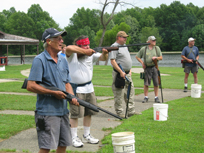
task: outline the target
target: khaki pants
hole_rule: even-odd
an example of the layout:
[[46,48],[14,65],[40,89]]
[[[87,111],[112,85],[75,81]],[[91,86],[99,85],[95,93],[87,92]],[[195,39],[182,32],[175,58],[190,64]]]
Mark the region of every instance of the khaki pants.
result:
[[[122,103],[124,100],[126,104],[128,100],[127,97],[127,92],[129,83],[126,79],[125,84],[125,85],[124,89],[118,88],[115,87],[115,79],[117,74],[118,73],[113,70],[112,75],[113,79],[112,88],[112,92],[113,90],[115,105],[114,103],[115,110],[117,114],[122,114],[123,112]],[[131,84],[131,90],[129,98],[128,110],[128,114],[131,114],[135,112],[135,108],[134,97],[135,93],[134,88],[134,84],[133,84],[131,76],[128,74],[126,75],[129,80],[130,80]]]

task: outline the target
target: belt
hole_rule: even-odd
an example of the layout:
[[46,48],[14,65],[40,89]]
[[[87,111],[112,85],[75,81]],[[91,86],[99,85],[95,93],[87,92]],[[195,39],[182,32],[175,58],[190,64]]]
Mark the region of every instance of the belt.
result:
[[[126,74],[129,74],[130,71],[125,71]],[[112,69],[116,72],[119,73],[116,69]]]
[[88,81],[90,82],[87,82],[83,84],[77,84],[77,87],[84,86],[88,84],[91,84],[92,81]]
[[152,68],[156,66],[154,66],[146,66],[146,68]]

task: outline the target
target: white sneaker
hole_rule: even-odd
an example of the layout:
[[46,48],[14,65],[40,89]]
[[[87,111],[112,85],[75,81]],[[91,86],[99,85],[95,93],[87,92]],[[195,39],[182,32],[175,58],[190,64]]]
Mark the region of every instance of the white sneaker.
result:
[[74,138],[72,138],[72,145],[77,148],[82,147],[83,147],[83,143],[82,142],[79,138],[78,136]]
[[82,141],[85,142],[93,144],[98,144],[99,143],[99,139],[94,138],[94,137],[89,134],[89,135],[85,137],[83,134],[83,137]]

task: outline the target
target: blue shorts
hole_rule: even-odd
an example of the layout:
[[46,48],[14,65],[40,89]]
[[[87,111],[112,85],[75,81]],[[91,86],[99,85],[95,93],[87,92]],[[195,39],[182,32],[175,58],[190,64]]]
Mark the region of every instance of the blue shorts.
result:
[[40,149],[50,149],[48,150],[54,149],[54,150],[58,148],[58,146],[60,146],[64,147],[72,145],[71,132],[69,120],[68,115],[70,114],[67,114],[63,116],[48,116],[38,115],[36,112],[35,114],[35,119],[36,127],[38,138],[38,144]]

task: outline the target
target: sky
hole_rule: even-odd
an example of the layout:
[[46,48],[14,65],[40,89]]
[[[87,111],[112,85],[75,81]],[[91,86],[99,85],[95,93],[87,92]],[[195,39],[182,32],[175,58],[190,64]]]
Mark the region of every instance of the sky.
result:
[[[97,9],[101,10],[103,5],[99,4],[100,1],[104,2],[106,0],[6,0],[0,4],[0,12],[2,12],[5,8],[5,10],[9,10],[12,6],[13,7],[18,11],[27,13],[28,9],[30,8],[32,4],[39,4],[43,10],[44,11],[48,12],[49,14],[62,29],[67,26],[68,26],[69,22],[69,20],[77,10],[79,8],[80,8],[84,7],[85,9],[89,8],[90,9]],[[142,8],[146,8],[151,7],[155,8],[160,6],[162,4],[170,5],[174,0],[124,0],[124,1],[132,4],[135,6]],[[194,0],[193,2],[190,0],[180,0],[181,3],[185,5],[189,4],[190,2],[194,4],[195,6],[202,7],[204,6],[204,1],[198,0]],[[127,8],[131,8],[134,6],[130,5],[127,5],[122,7],[118,5],[116,12],[120,12],[122,10],[126,10]],[[107,10],[108,13],[111,13],[111,8],[110,6]]]

